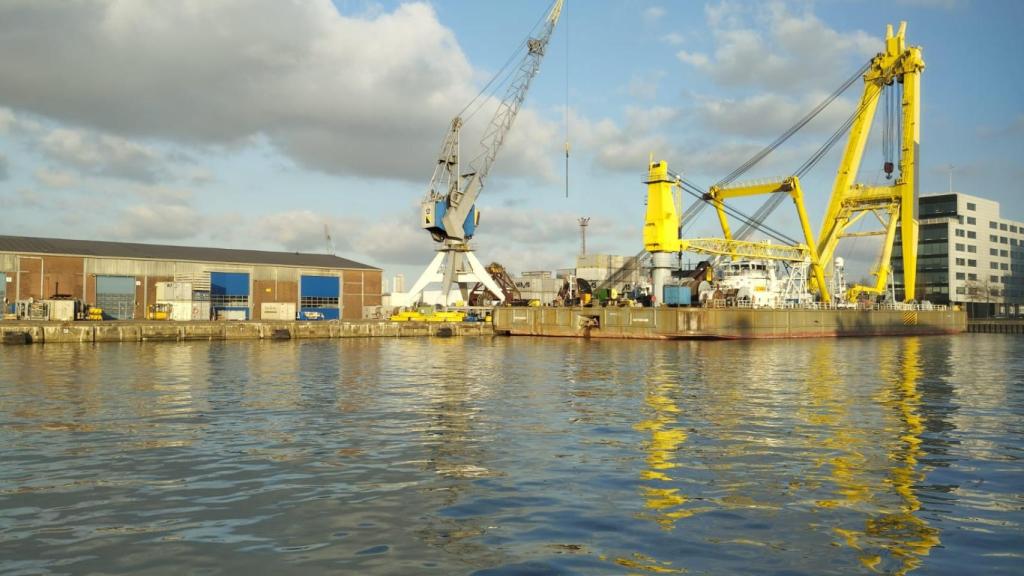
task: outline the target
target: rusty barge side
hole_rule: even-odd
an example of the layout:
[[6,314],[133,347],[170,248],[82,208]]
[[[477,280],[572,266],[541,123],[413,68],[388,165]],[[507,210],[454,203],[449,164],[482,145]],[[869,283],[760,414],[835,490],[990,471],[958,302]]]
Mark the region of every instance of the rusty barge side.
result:
[[760,309],[730,308],[599,308],[499,307],[494,310],[494,329],[497,334],[630,339],[742,339],[953,334],[965,332],[967,328],[967,312],[955,310]]

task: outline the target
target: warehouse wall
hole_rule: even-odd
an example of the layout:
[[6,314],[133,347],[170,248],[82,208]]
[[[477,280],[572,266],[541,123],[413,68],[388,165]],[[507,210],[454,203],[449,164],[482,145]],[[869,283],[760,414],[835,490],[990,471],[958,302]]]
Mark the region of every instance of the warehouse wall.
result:
[[0,272],[5,272],[14,279],[7,287],[7,300],[34,298],[39,299],[48,298],[58,291],[92,304],[96,302],[96,276],[124,276],[133,278],[140,283],[136,286],[134,318],[141,319],[145,317],[147,306],[156,303],[156,283],[174,281],[176,276],[192,275],[198,278],[212,271],[249,273],[252,280],[251,304],[252,318],[259,319],[260,305],[265,302],[285,302],[299,304],[299,279],[301,275],[338,275],[341,279],[341,291],[342,319],[361,319],[364,307],[381,305],[381,270],[351,270],[304,268],[277,266],[140,260],[83,256],[21,255],[3,252],[0,256]]

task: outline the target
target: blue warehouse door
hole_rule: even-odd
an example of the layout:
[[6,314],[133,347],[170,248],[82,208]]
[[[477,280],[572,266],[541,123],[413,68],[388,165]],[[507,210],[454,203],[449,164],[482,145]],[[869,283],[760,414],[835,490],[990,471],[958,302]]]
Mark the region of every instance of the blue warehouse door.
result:
[[102,309],[104,319],[127,320],[133,319],[135,306],[136,282],[135,277],[123,276],[108,276],[98,275],[96,279],[96,307]]
[[336,320],[340,318],[340,278],[335,276],[324,276],[302,275],[300,281],[300,310],[299,315],[300,319],[315,319]]
[[210,304],[215,316],[246,320],[250,318],[250,288],[249,273],[210,272]]

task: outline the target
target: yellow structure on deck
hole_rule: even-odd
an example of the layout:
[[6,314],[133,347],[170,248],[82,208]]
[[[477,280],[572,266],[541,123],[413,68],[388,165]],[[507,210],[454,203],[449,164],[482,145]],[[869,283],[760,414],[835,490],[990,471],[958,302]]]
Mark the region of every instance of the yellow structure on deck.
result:
[[[723,238],[705,238],[681,239],[679,199],[678,192],[673,188],[679,185],[678,179],[670,176],[667,161],[649,163],[647,207],[644,231],[645,249],[651,253],[688,251],[716,256],[783,261],[810,264],[812,275],[820,283],[823,302],[831,301],[825,285],[823,268],[815,251],[811,248],[815,243],[803,200],[803,195],[798,178],[794,176],[779,182],[749,186],[726,188],[712,187],[706,197],[716,209],[723,234]],[[774,193],[786,193],[792,197],[807,244],[788,245],[738,240],[733,239],[723,202],[729,198]]]
[[[905,39],[906,22],[901,22],[897,34],[893,34],[892,25],[887,26],[884,51],[873,58],[864,77],[864,89],[836,177],[831,197],[818,238],[817,252],[820,262],[831,262],[839,239],[845,236],[886,235],[882,251],[875,273],[876,280],[873,286],[854,286],[846,294],[851,301],[863,292],[879,294],[884,292],[890,270],[890,262],[897,226],[901,229],[904,293],[906,302],[915,299],[918,226],[916,215],[918,191],[918,169],[917,160],[920,136],[920,75],[925,66],[920,47],[907,47]],[[902,85],[900,127],[902,136],[899,158],[899,174],[891,186],[869,186],[855,183],[879,100],[882,92]],[[885,227],[884,232],[846,234],[845,230],[869,212],[873,213]],[[893,166],[885,166],[890,173]]]
[[[676,187],[681,185],[680,178],[670,172],[665,161],[649,162],[647,206],[643,233],[645,249],[654,256],[653,269],[665,268],[664,256],[671,252],[688,251],[719,256],[810,263],[810,288],[818,292],[824,302],[832,301],[825,278],[840,238],[883,234],[885,238],[879,261],[873,274],[876,279],[872,286],[855,285],[844,296],[853,302],[862,293],[884,293],[891,268],[890,262],[897,228],[901,230],[905,301],[914,300],[916,288],[918,222],[916,218],[920,106],[920,74],[924,67],[920,47],[906,47],[906,23],[902,21],[895,36],[891,24],[887,27],[884,50],[863,68],[864,90],[856,111],[846,125],[850,131],[820,232],[816,241],[810,226],[799,179],[821,156],[814,157],[795,175],[780,180],[747,185],[712,186],[702,199],[715,207],[723,234],[722,238],[682,239],[680,227],[681,204]],[[725,208],[725,199],[780,193],[791,196],[797,212],[805,244],[779,245],[733,239]],[[895,146],[893,134],[900,134],[898,174],[891,186],[869,186],[855,183],[879,100],[884,91],[901,88],[898,132],[894,121],[887,134]],[[846,233],[847,229],[868,213],[872,213],[885,228],[881,231]],[[887,159],[883,168],[891,179],[895,166]],[[888,110],[895,110],[895,98],[891,98]],[[831,139],[824,152],[836,141]],[[815,115],[829,100],[816,109]]]

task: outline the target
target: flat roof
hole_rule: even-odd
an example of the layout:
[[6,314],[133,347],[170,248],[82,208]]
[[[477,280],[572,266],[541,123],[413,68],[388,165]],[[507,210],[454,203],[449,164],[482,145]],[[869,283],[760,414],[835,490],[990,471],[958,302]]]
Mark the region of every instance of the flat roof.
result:
[[171,261],[188,261],[327,268],[381,270],[378,268],[333,255],[201,247],[150,244],[0,235],[0,252],[42,254],[52,254],[109,258],[143,259]]

